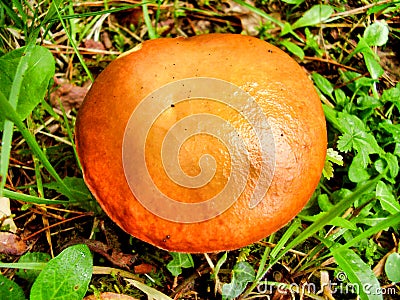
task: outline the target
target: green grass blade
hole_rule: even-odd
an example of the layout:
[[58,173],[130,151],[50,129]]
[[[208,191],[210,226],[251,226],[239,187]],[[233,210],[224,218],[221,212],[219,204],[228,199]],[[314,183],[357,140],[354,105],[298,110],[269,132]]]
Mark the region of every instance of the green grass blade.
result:
[[158,36],[156,30],[152,25],[152,23],[149,14],[148,8],[146,3],[145,2],[147,1],[142,1],[142,8],[144,21],[148,30],[148,34],[150,39],[156,39]]
[[[334,218],[340,215],[354,203],[359,197],[375,187],[377,183],[383,176],[387,172],[382,172],[384,173],[374,179],[369,181],[363,185],[359,185],[348,198],[343,200],[332,207],[332,209],[322,216],[312,224],[294,239],[283,249],[276,256],[272,258],[270,262],[262,273],[258,279],[263,278],[270,268],[278,262],[289,250],[294,248],[316,233],[320,230],[326,225],[330,223]],[[246,297],[259,283],[260,280],[256,280],[245,292],[242,296],[242,298]]]
[[64,200],[55,200],[42,198],[25,194],[4,189],[3,192],[3,196],[8,198],[35,204],[43,204],[47,205],[68,204],[77,203],[80,201],[76,200],[72,201]]
[[[267,260],[271,251],[271,248],[267,247],[265,247],[262,257],[260,261],[256,276],[256,281],[257,281],[261,280],[263,275],[263,271],[267,262]],[[275,237],[275,232],[268,237],[268,242],[272,243]]]
[[332,250],[332,252],[344,251],[345,250],[356,244],[364,239],[369,237],[373,235],[382,230],[384,230],[390,227],[394,227],[396,225],[400,223],[400,212],[398,213],[390,216],[384,220],[375,225],[371,227],[365,231],[359,234],[353,238],[345,244]]
[[[15,110],[18,104],[19,95],[22,85],[24,75],[27,70],[29,66],[29,62],[31,51],[35,44],[28,44],[24,51],[24,55],[21,59],[18,64],[13,82],[11,87],[8,102],[5,96],[1,91],[0,93],[0,97],[6,101],[11,110]],[[1,157],[0,160],[1,164],[0,169],[0,175],[1,179],[0,184],[0,196],[5,185],[7,176],[9,162],[11,149],[12,140],[13,132],[13,124],[11,120],[5,120],[4,125],[4,129],[2,139]]]
[[63,115],[64,122],[67,132],[70,142],[71,142],[75,158],[77,162],[79,169],[82,170],[82,166],[77,152],[76,146],[73,135],[73,131],[70,126],[65,110],[60,100],[60,105]]
[[349,249],[344,249],[346,250],[332,252],[337,263],[344,271],[346,276],[352,284],[351,286],[355,288],[355,293],[360,296],[360,299],[365,300],[383,300],[382,293],[379,293],[380,289],[380,285],[370,266],[365,263],[356,253]]
[[[5,186],[8,172],[8,168],[10,156],[12,140],[13,132],[13,124],[10,120],[5,120],[4,125],[2,137],[1,147],[0,160],[0,197],[3,197],[2,193]],[[0,92],[0,93],[3,97],[4,95]]]
[[82,66],[92,82],[94,81],[94,78],[92,74],[88,68],[83,58],[83,57],[79,51],[64,21],[64,20],[61,15],[59,8],[58,8],[56,4],[54,7],[57,12],[58,17],[72,46],[74,50],[74,51],[78,58]]
[[0,0],[1,5],[4,9],[9,17],[15,22],[16,27],[20,28],[18,29],[23,29],[24,27],[24,21],[19,17],[17,13],[16,14],[12,8],[12,5],[10,6],[9,0],[5,1],[4,0]]
[[[44,197],[43,182],[41,171],[42,166],[40,160],[36,157],[38,156],[33,156],[33,160],[35,172],[35,179],[37,190],[39,197]],[[31,127],[33,124],[31,117],[29,116],[27,119],[27,123],[29,128],[32,133],[33,131]]]
[[36,262],[22,263],[6,263],[0,262],[0,268],[20,269],[35,270],[41,270],[45,267],[47,263]]
[[[72,194],[69,189],[65,184],[53,167],[45,154],[35,139],[35,138],[29,131],[24,124],[20,119],[17,113],[1,92],[0,94],[0,112],[8,119],[15,124],[28,144],[32,151],[42,163],[43,165],[54,179],[63,187],[70,198],[73,198]],[[0,188],[3,190],[4,186]]]
[[347,209],[362,195],[374,188],[383,175],[381,175],[373,179],[355,189],[351,195],[346,199],[344,199],[332,207],[332,209],[322,216],[312,224],[300,234],[285,247],[272,261],[270,265],[272,266],[274,264],[289,251],[289,249],[294,248],[320,230],[326,225],[330,223],[333,219],[339,216]]
[[288,240],[293,236],[294,232],[298,229],[300,225],[300,221],[299,219],[295,219],[288,229],[285,231],[284,235],[280,238],[278,242],[272,251],[271,250],[270,256],[273,258],[278,254],[280,250],[284,249],[284,247]]

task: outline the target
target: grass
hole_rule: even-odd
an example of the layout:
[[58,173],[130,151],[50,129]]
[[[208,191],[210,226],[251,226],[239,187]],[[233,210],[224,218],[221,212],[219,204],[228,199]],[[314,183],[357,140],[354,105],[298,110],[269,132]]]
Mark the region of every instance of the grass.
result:
[[[8,199],[0,210],[10,207],[11,214],[2,215],[2,233],[13,238],[21,238],[23,243],[9,243],[1,255],[0,298],[21,299],[49,299],[61,293],[64,299],[78,299],[91,294],[99,295],[103,292],[123,293],[138,298],[163,299],[255,299],[259,298],[348,299],[396,299],[400,294],[400,256],[398,247],[400,214],[399,191],[400,126],[399,121],[400,98],[399,69],[399,1],[305,1],[299,0],[273,1],[180,1],[0,1],[0,132],[1,136],[0,195]],[[61,84],[55,84],[54,78],[67,80],[73,88],[87,86],[111,60],[145,40],[161,37],[190,36],[213,32],[252,34],[285,50],[307,70],[320,95],[328,125],[329,150],[323,177],[307,207],[286,227],[262,241],[238,250],[220,254],[194,255],[170,253],[155,248],[123,233],[101,211],[83,182],[73,138],[74,124],[80,102],[79,95],[67,93],[62,103],[50,101]],[[72,263],[79,264],[87,279],[78,277]],[[139,267],[148,269],[140,273]]]

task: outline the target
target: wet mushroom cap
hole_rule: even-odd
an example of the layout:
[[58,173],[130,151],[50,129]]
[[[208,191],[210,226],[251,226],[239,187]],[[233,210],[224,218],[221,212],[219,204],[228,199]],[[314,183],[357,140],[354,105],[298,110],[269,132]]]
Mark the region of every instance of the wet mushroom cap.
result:
[[[311,197],[320,179],[325,159],[327,141],[325,120],[319,97],[304,70],[284,52],[268,43],[252,37],[232,34],[210,34],[186,38],[165,38],[146,41],[139,47],[113,61],[96,79],[79,111],[76,126],[76,142],[86,184],[109,217],[129,234],[168,251],[199,253],[236,249],[260,240],[281,228],[298,214]],[[241,189],[232,184],[232,194],[239,195],[222,209],[216,201],[204,210],[198,208],[221,193],[234,174],[247,180]],[[210,170],[201,163],[208,163],[216,167],[209,180],[198,186],[189,186],[172,180],[168,168],[175,168],[190,179]],[[242,141],[246,151],[232,149],[246,155],[245,163],[235,161],[230,148],[236,148],[237,138]],[[234,103],[236,95],[242,93],[247,100],[254,103],[237,108]],[[173,202],[170,206],[152,197],[154,191],[159,191]],[[185,122],[196,114],[198,126],[174,126],[180,122]],[[192,135],[184,133],[187,129],[196,131],[203,126],[213,132],[196,132]],[[171,149],[174,140],[178,140],[178,149]],[[168,156],[176,150],[176,161]],[[227,122],[227,126],[217,126],[221,120]],[[181,95],[178,90],[180,85],[186,91]],[[182,131],[175,134],[169,134],[172,129]],[[150,177],[152,186],[142,178]],[[261,197],[254,199],[255,189]],[[143,155],[144,168],[139,166],[141,160]],[[228,136],[226,143],[220,135]],[[265,172],[265,181],[259,180]],[[220,210],[216,215],[212,209]]]

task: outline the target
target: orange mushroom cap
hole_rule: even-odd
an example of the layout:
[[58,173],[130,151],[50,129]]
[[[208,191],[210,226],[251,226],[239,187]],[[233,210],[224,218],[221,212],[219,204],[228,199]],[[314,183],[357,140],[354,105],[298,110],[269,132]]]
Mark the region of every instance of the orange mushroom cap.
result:
[[325,160],[327,140],[325,120],[320,100],[311,81],[301,67],[284,52],[268,43],[253,37],[231,34],[210,34],[186,38],[163,38],[144,42],[141,46],[113,61],[96,79],[79,111],[76,126],[76,142],[85,181],[93,194],[109,217],[128,233],[151,244],[170,251],[197,253],[236,249],[260,240],[281,228],[300,212],[312,195],[320,179]]

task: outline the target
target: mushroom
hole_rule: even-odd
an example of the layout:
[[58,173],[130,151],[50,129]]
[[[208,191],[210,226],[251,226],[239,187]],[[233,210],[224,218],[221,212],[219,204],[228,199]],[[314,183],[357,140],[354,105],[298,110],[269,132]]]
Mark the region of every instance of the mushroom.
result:
[[76,143],[85,182],[107,215],[126,232],[146,242],[170,251],[193,253],[215,252],[236,249],[261,240],[281,228],[298,214],[311,197],[320,179],[325,160],[327,140],[325,119],[319,97],[304,70],[289,56],[271,44],[253,37],[233,34],[207,34],[188,38],[161,38],[143,42],[140,46],[113,61],[95,80],[78,113],[76,125]]

